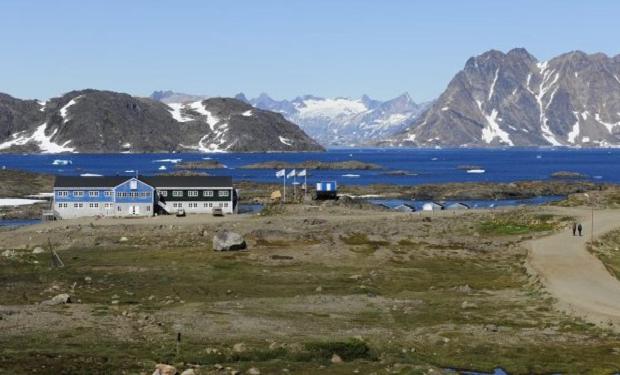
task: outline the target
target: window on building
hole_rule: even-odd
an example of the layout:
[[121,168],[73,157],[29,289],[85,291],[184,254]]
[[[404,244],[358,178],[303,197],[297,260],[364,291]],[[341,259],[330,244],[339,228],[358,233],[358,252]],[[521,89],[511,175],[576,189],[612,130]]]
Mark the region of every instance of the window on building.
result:
[[119,211],[121,211],[121,206],[117,206],[117,211],[121,212]]
[[114,194],[113,193],[112,191],[104,191],[104,197],[110,197]]
[[69,194],[69,192],[67,191],[57,191],[57,196],[60,197],[67,197]]
[[218,191],[218,196],[221,197],[228,197],[229,195],[229,191],[227,190],[222,190]]
[[67,208],[68,206],[68,204],[66,203],[58,203],[57,206],[59,208]]
[[167,197],[168,195],[168,191],[164,190],[162,191],[160,191],[159,194],[163,197]]
[[89,191],[88,193],[89,197],[98,197],[99,195],[99,191]]
[[146,209],[147,212],[150,212],[151,211],[151,207],[149,206],[147,206]]
[[208,207],[208,203],[205,203],[204,202],[203,207],[207,208]]
[[213,197],[213,191],[211,190],[206,190],[204,191],[203,192],[203,196],[206,197]]
[[84,195],[84,191],[73,191],[73,196],[76,197],[83,197]]
[[212,208],[213,207],[213,203],[209,203],[209,208]]
[[225,202],[224,205],[224,207],[228,207],[228,202]]
[[132,190],[136,190],[137,188],[137,180],[131,180],[129,186],[130,184],[130,189]]
[[198,191],[194,190],[190,190],[189,192],[188,190],[188,196],[191,197],[198,197]]
[[173,197],[182,197],[183,195],[183,191],[179,190],[174,190],[172,194]]

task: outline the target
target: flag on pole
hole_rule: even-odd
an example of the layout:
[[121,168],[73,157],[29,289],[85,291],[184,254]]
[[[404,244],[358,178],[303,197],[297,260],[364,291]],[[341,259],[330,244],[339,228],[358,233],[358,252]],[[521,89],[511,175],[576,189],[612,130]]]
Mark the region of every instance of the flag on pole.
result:
[[288,178],[295,177],[296,175],[296,170],[294,169],[290,171],[286,176],[286,178]]
[[277,171],[275,175],[277,176],[275,177],[284,177],[286,173],[285,169],[284,169]]
[[297,172],[297,176],[301,177],[305,177],[307,173],[307,170],[305,169],[303,170],[298,173]]

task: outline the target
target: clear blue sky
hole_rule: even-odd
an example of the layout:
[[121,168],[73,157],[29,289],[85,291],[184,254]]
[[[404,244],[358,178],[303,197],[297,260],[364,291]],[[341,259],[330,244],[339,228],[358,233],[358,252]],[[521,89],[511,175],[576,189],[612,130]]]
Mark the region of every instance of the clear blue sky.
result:
[[229,96],[241,91],[252,96],[264,91],[276,98],[288,98],[307,93],[323,96],[359,96],[365,93],[383,100],[407,91],[419,102],[437,97],[469,57],[493,48],[506,51],[514,47],[524,47],[540,59],[547,59],[564,52],[577,49],[614,55],[620,53],[619,1],[526,0],[518,1],[489,0],[419,1],[393,0],[233,0],[229,1],[85,0],[1,0],[0,5],[0,90],[22,98],[47,98],[74,89],[88,88],[109,89],[144,96],[157,89],[171,89],[182,92]]

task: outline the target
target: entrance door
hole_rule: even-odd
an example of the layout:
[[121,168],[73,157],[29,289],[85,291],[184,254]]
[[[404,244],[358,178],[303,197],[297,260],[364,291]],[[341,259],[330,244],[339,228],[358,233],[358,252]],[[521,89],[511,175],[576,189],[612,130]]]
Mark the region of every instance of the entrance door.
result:
[[139,215],[140,210],[138,205],[133,205],[131,206],[130,207],[130,213],[133,215]]

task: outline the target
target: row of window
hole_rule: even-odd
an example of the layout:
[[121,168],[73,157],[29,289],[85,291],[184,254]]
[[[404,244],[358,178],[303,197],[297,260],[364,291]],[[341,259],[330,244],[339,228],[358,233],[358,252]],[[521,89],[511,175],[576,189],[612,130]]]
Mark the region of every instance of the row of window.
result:
[[[105,209],[111,209],[115,206],[114,205],[113,203],[102,203],[101,207]],[[86,207],[84,203],[74,203],[73,202],[72,207],[77,209]],[[101,203],[88,203],[88,208],[99,208]],[[69,207],[69,203],[57,203],[57,207],[60,208],[67,208]],[[146,211],[148,212],[152,211],[150,206],[146,206]],[[122,211],[122,206],[117,206],[117,211]]]
[[[214,208],[212,207],[226,208],[229,206],[229,202],[220,202],[218,203],[206,202],[202,204],[204,208]],[[179,202],[177,203],[172,203],[172,207],[175,208],[198,208],[198,203],[183,203]]]
[[[115,205],[112,203],[104,203],[102,204],[101,205],[101,207],[108,209],[112,208]],[[88,203],[88,207],[91,208],[100,208],[100,203]],[[57,207],[60,208],[67,208],[69,207],[69,203],[57,203]],[[85,204],[83,203],[73,203],[72,206],[74,208],[83,208]]]
[[[186,192],[188,197],[197,197],[200,195],[198,190],[190,190]],[[218,197],[229,197],[229,190],[218,190],[217,193]],[[172,197],[183,197],[183,190],[172,190]],[[214,197],[214,191],[212,190],[203,190],[203,197]],[[159,192],[161,196],[166,197],[168,196],[168,191],[164,191]]]
[[[75,190],[77,191],[72,191],[72,195],[75,197],[82,197],[85,195],[85,191],[79,190]],[[68,191],[57,191],[57,196],[60,197],[68,197],[70,192]],[[100,192],[98,191],[89,191],[87,192],[89,197],[98,197],[100,196]],[[110,197],[114,194],[113,193],[112,191],[104,191],[103,194],[106,197]]]
[[[117,192],[116,197],[148,197],[151,192]],[[217,197],[229,197],[229,190],[217,190]],[[85,191],[80,190],[76,190],[71,192],[74,197],[82,197],[85,195]],[[183,197],[183,190],[172,190],[172,197]],[[187,192],[188,197],[197,197],[200,195],[198,190],[191,190]],[[203,190],[203,197],[214,197],[214,191],[212,190]],[[68,191],[57,191],[57,197],[68,197],[71,193]],[[88,191],[88,197],[100,197],[100,192],[98,191]],[[106,197],[110,197],[113,195],[113,191],[104,191],[103,194]],[[160,191],[161,196],[166,197],[168,196],[168,191]]]
[[141,198],[145,198],[150,197],[150,192],[117,192],[116,195],[117,198],[128,198],[126,197],[135,198],[139,197]]

